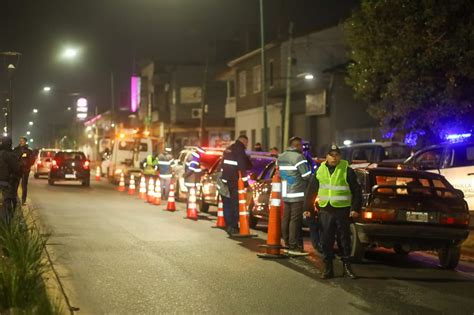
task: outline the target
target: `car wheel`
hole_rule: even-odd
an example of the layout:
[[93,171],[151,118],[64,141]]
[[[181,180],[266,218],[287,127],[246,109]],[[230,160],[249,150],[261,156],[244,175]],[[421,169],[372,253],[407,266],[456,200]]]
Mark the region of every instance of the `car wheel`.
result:
[[35,179],[39,179],[39,174],[35,173],[34,176]]
[[356,224],[352,224],[350,225],[351,235],[351,256],[354,262],[358,262],[362,261],[364,257],[365,251],[364,245],[360,242],[355,225]]
[[48,179],[48,184],[52,186],[54,185],[54,180],[50,179]]
[[403,249],[401,245],[400,244],[396,244],[393,249],[396,254],[398,255],[405,256],[409,254],[411,252],[408,250]]
[[452,269],[456,268],[459,262],[461,253],[461,250],[460,246],[454,245],[449,245],[445,247],[438,250],[438,255],[440,264],[442,268],[447,269]]
[[248,207],[249,217],[249,227],[253,229],[255,229],[257,227],[259,219],[253,215],[253,211],[252,211],[254,206],[253,202],[251,202]]

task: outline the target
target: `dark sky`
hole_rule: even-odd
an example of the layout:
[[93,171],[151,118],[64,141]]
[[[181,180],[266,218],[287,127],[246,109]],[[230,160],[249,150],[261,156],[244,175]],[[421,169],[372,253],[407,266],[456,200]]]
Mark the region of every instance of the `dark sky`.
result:
[[[200,62],[204,60],[208,43],[214,40],[239,40],[247,31],[257,37],[259,19],[258,0],[0,0],[0,51],[18,51],[23,53],[15,80],[14,136],[25,134],[28,120],[35,118],[35,125],[30,131],[45,142],[48,135],[47,130],[67,120],[66,107],[73,105],[74,98],[65,95],[72,92],[80,92],[89,99],[92,107],[98,105],[100,109],[106,109],[110,104],[110,73],[114,72],[117,93],[128,88],[128,77],[133,71],[133,60],[148,58],[164,61]],[[269,41],[285,30],[290,19],[294,21],[296,32],[304,33],[315,28],[334,24],[346,17],[357,4],[358,0],[265,0],[266,33]],[[80,57],[74,64],[58,61],[58,54],[67,44],[82,48]],[[44,85],[51,85],[55,92],[46,96],[40,91]],[[6,87],[4,68],[0,73],[0,91]],[[40,112],[36,118],[31,114],[32,108],[39,108]]]

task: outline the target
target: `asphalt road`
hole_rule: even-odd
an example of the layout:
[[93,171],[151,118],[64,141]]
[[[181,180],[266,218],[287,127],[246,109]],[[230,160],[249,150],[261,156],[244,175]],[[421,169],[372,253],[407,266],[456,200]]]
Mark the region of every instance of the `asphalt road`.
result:
[[79,314],[156,314],[160,313],[273,314],[389,314],[393,313],[414,314],[432,314],[441,313],[474,314],[474,264],[462,264],[457,271],[440,270],[437,266],[437,260],[428,255],[415,253],[402,258],[386,250],[368,253],[366,263],[353,266],[360,279],[352,280],[341,278],[341,266],[337,262],[336,271],[338,278],[328,281],[319,280],[321,262],[318,256],[272,261],[257,259],[258,245],[264,242],[266,233],[259,231],[259,238],[239,240],[229,239],[224,231],[211,228],[215,223],[214,217],[202,216],[198,222],[183,219],[185,214],[183,205],[178,204],[179,211],[174,213],[163,211],[163,207],[149,205],[136,197],[117,192],[109,184],[92,182],[91,189],[73,185],[48,186],[45,180],[30,180],[30,197],[43,225],[51,234],[48,246],[52,251],[73,305],[80,308]]

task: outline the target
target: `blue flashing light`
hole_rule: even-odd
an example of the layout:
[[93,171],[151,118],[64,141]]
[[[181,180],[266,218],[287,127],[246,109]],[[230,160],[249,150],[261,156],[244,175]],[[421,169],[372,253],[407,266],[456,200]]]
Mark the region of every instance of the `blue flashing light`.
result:
[[450,134],[446,135],[445,139],[451,142],[461,142],[466,139],[471,137],[473,135],[470,133],[464,133],[460,134]]

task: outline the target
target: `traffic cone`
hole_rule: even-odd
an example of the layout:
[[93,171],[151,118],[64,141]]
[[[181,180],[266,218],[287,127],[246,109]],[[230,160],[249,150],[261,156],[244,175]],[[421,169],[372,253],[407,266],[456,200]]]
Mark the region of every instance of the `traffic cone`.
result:
[[157,205],[161,205],[161,197],[162,199],[161,192],[161,183],[159,179],[157,179],[155,183],[155,196],[153,204]]
[[136,188],[135,183],[134,175],[131,175],[130,178],[128,190],[128,194],[130,195],[134,195],[135,193]]
[[252,233],[251,235],[249,225],[249,214],[247,206],[246,197],[246,192],[243,180],[242,179],[241,172],[239,172],[238,187],[239,210],[239,234],[233,234],[232,237],[241,237],[239,238],[254,237],[258,235]]
[[174,212],[175,210],[176,212],[176,208],[174,192],[174,183],[171,183],[170,185],[170,189],[169,193],[167,206],[165,210]]
[[196,197],[196,191],[194,187],[190,188],[188,199],[187,214],[186,219],[188,219],[197,220],[198,218],[197,212]]
[[144,176],[141,176],[139,190],[139,196],[140,198],[145,200],[146,198],[146,180]]
[[222,198],[219,194],[218,199],[218,204],[217,217],[216,226],[213,227],[215,228],[225,228],[226,226],[226,222],[225,224]]
[[120,192],[124,192],[125,190],[125,185],[124,174],[122,173],[121,172],[120,179],[118,190]]
[[154,202],[155,190],[154,179],[152,178],[149,179],[147,194],[147,201],[148,203],[152,203]]
[[100,181],[101,177],[101,170],[100,166],[97,166],[96,171],[95,177],[96,181]]
[[257,254],[258,257],[263,258],[287,258],[288,256],[281,253],[282,246],[281,245],[281,200],[281,195],[282,185],[281,180],[278,169],[277,170],[272,179],[272,186],[270,203],[269,208],[268,231],[267,236],[267,240],[266,245],[259,246],[266,249],[264,253]]

